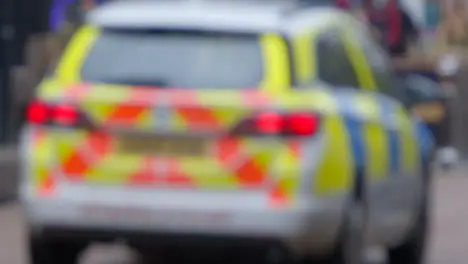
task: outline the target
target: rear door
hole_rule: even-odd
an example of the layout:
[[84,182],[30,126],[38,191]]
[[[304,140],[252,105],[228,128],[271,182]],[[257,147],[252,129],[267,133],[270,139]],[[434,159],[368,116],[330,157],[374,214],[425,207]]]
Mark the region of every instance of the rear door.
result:
[[387,216],[384,222],[390,234],[397,229],[405,226],[411,218],[412,211],[415,207],[414,202],[418,200],[418,187],[420,179],[418,173],[420,165],[419,152],[415,135],[415,127],[413,119],[406,106],[408,101],[404,87],[392,69],[391,62],[385,52],[371,39],[370,35],[363,31],[356,30],[352,38],[352,42],[359,44],[358,57],[361,53],[369,66],[368,71],[371,77],[371,88],[376,89],[375,99],[379,105],[379,109],[382,125],[385,131],[385,139],[387,146],[387,161],[388,175],[386,193],[387,197],[379,197],[379,199],[384,198],[390,213]]
[[346,41],[344,32],[338,29],[334,32],[329,30],[318,36],[316,45],[317,63],[317,79],[333,86],[339,105],[345,127],[349,138],[354,160],[354,175],[357,179],[364,178],[366,183],[370,217],[370,230],[378,230],[381,219],[388,217],[389,207],[382,198],[388,195],[387,181],[388,177],[388,154],[386,138],[386,132],[379,114],[379,105],[376,99],[376,94],[367,88],[369,79],[357,65],[352,56],[353,52],[352,47]]

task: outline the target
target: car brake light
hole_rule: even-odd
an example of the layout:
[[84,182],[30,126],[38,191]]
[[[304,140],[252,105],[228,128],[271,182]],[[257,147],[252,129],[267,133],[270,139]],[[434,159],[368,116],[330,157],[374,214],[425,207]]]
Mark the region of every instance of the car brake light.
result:
[[51,114],[51,118],[52,122],[59,125],[63,125],[67,126],[76,124],[78,121],[80,116],[78,111],[75,106],[64,104],[60,105],[57,105],[52,108]]
[[81,114],[75,106],[71,104],[49,104],[42,102],[38,101],[34,101],[29,104],[26,110],[26,122],[33,124],[41,124],[45,125],[48,124],[64,126],[75,126],[79,124],[83,119]]
[[42,124],[46,122],[47,122],[49,109],[47,105],[37,101],[33,102],[31,102],[27,108],[26,113],[26,118],[29,123],[36,124]]
[[301,136],[309,136],[315,134],[319,128],[319,120],[318,116],[312,113],[304,112],[306,113],[286,113],[266,112],[262,112],[251,118],[245,119],[235,127],[233,133],[238,134],[263,135],[278,135]]
[[284,124],[284,119],[280,114],[268,112],[264,112],[266,113],[261,113],[257,115],[254,119],[254,121],[255,127],[257,131],[263,134],[277,134],[281,132],[283,128]]
[[305,113],[296,113],[289,115],[286,119],[286,121],[285,126],[288,132],[295,135],[311,135],[315,133],[318,129],[319,123],[319,121],[316,115]]

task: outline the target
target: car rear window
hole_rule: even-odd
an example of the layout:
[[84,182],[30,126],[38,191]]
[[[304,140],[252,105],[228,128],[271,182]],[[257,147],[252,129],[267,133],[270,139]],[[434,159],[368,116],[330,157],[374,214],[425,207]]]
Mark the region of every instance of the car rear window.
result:
[[191,88],[246,89],[258,87],[263,78],[263,68],[262,53],[258,35],[211,32],[162,30],[140,30],[108,29],[102,31],[85,59],[81,72],[82,80],[86,82],[106,83],[132,85],[145,85],[162,87]]

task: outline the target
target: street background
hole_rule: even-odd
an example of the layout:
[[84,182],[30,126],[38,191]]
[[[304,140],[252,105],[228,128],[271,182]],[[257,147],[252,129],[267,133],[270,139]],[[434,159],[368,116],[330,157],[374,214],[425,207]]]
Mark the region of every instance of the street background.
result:
[[[25,0],[15,0],[11,2],[18,6],[16,15],[1,17],[7,9],[0,5],[0,59],[0,81],[0,171],[0,264],[27,264],[27,258],[23,237],[24,231],[20,205],[14,200],[18,173],[16,147],[14,143],[18,132],[15,121],[19,120],[17,114],[33,94],[35,87],[60,51],[70,34],[67,30],[77,27],[69,20],[63,32],[47,32],[39,28],[43,20],[39,15],[34,23],[32,18],[35,12],[39,13],[40,8],[24,4],[26,8],[21,11],[19,7]],[[434,194],[432,236],[428,257],[428,264],[468,264],[468,164],[461,164],[458,168],[448,173],[437,172],[434,183]],[[424,32],[422,48],[413,57],[432,57],[426,54],[447,53],[451,45],[443,37],[453,33],[462,38],[468,37],[468,11],[463,15],[462,9],[451,8],[454,1],[440,0],[401,0]],[[460,94],[451,103],[455,110],[454,127],[454,143],[466,159],[468,152],[468,109],[467,99],[468,67],[463,66],[455,81]],[[121,249],[108,250],[97,247],[90,255],[86,264],[131,264],[127,259],[131,257]],[[19,25],[16,29],[17,40],[8,39],[7,28],[15,23]],[[458,45],[454,50],[462,55],[468,54],[468,49]],[[369,260],[369,264],[382,264],[382,261]],[[34,0],[38,4],[46,1]],[[438,3],[443,3],[443,11]],[[8,76],[3,70],[8,68]],[[45,11],[41,16],[47,16]],[[8,17],[13,18],[8,22]]]

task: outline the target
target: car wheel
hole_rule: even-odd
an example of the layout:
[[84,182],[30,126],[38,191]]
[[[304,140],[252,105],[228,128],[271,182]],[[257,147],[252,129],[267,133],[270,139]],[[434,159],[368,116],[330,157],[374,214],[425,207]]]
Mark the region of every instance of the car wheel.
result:
[[332,264],[361,264],[363,260],[365,244],[364,242],[367,223],[367,210],[366,203],[359,199],[354,199],[347,207],[347,208],[340,236],[332,253],[328,256],[319,260],[306,261],[309,263]]
[[56,240],[52,241],[46,240],[39,238],[29,238],[29,246],[30,264],[62,264],[66,263],[71,264],[75,264],[79,263],[79,259],[82,253],[86,247],[86,244],[82,243],[78,243],[73,241]]
[[[429,209],[430,199],[429,195],[430,185],[430,179],[428,178],[424,187],[423,196],[421,206],[418,212],[417,221],[414,228],[407,239],[400,245],[388,250],[388,264],[420,264],[424,263],[424,259],[429,230]],[[430,171],[425,170],[427,174]]]

